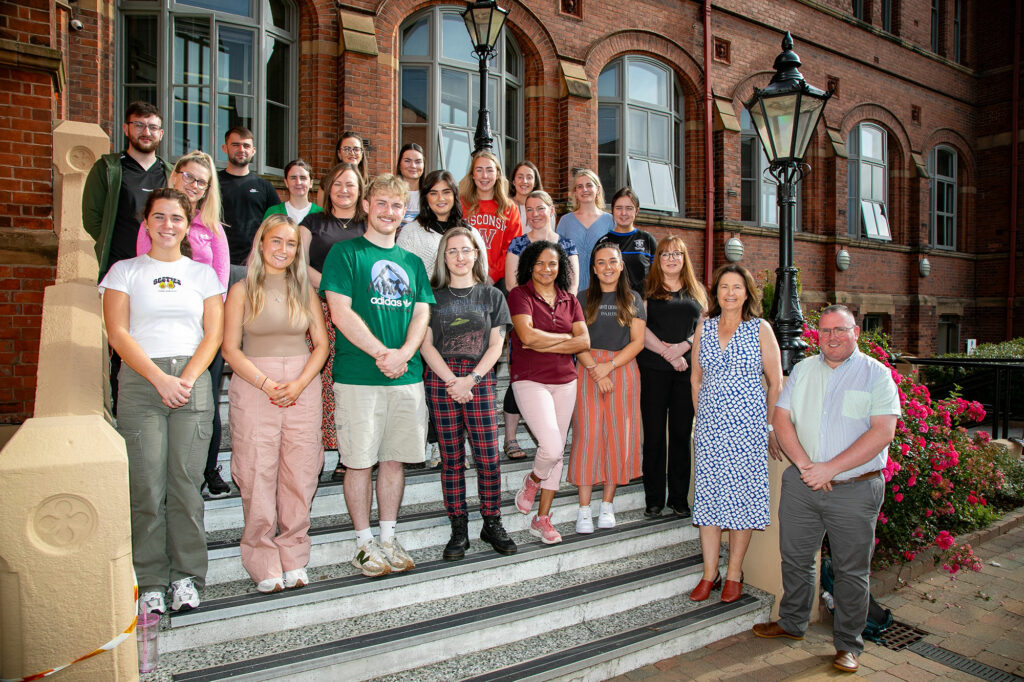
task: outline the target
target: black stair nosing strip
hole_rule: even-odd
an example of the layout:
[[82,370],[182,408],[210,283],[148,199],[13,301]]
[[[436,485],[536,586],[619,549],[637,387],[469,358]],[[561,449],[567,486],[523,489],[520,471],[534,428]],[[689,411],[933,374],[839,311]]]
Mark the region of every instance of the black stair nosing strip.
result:
[[[368,584],[380,585],[412,575],[421,575],[449,568],[459,568],[484,563],[508,563],[511,557],[520,557],[541,552],[551,547],[538,542],[519,545],[516,555],[501,555],[489,549],[467,554],[465,558],[455,562],[437,559],[417,564],[414,574],[404,573],[394,573],[381,577],[370,579],[359,573],[311,582],[299,591],[287,590],[270,594],[251,592],[203,601],[199,608],[187,611],[171,612],[169,616],[172,627],[176,619],[190,620],[193,615],[242,606],[252,603],[271,604],[276,601],[297,601],[301,603],[309,603],[308,595],[335,590],[351,585]],[[582,543],[604,545],[616,535],[623,534],[642,528],[665,526],[682,520],[672,516],[664,516],[657,519],[644,519],[618,525],[611,529],[604,529],[598,534],[575,534],[565,537],[558,546],[564,547]]]
[[905,648],[917,654],[951,668],[991,682],[1022,682],[1024,678],[975,660],[925,641],[918,641],[910,644]]
[[386,642],[400,647],[402,640],[433,632],[455,628],[468,624],[557,603],[641,581],[661,575],[692,568],[703,564],[700,553],[629,572],[493,605],[482,607],[397,627],[237,662],[194,671],[202,676],[194,677],[189,673],[174,675],[173,680],[189,680],[222,679],[258,670],[266,670],[295,662],[371,647]]
[[[316,527],[311,527],[307,534],[311,537],[319,536],[348,531],[354,531],[354,527],[351,521],[348,522]],[[442,508],[401,515],[400,522],[408,522],[436,518],[447,518],[446,511]],[[229,549],[239,547],[241,537],[224,540],[207,541],[207,551]],[[642,478],[633,479],[629,484],[617,487],[617,492],[626,491],[632,492],[642,485]],[[555,495],[555,499],[563,499],[577,495],[577,491],[570,488],[557,491]],[[514,496],[502,501],[502,506],[511,508],[514,504]],[[599,485],[595,485],[593,490],[597,491],[603,488]],[[240,533],[243,529],[226,529],[227,530],[236,530]]]
[[512,682],[548,671],[644,641],[657,634],[664,634],[694,625],[704,620],[726,616],[733,612],[743,613],[761,601],[750,594],[743,594],[739,600],[728,604],[719,602],[687,611],[676,616],[590,642],[511,666],[469,678],[464,678],[461,682]]

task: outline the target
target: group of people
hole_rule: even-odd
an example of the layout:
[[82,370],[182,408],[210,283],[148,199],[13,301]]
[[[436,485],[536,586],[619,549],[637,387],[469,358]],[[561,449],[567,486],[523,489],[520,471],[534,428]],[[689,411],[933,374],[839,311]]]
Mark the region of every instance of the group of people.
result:
[[[323,175],[316,203],[310,200],[313,170],[299,158],[285,168],[286,201],[248,167],[255,153],[252,132],[234,127],[225,137],[226,169],[217,172],[210,156],[197,150],[168,167],[155,153],[162,136],[162,116],[153,106],[135,102],[126,113],[127,150],[98,160],[86,184],[82,210],[86,229],[96,239],[117,421],[129,455],[134,559],[144,610],[163,613],[168,586],[173,610],[196,608],[207,565],[201,492],[226,493],[216,462],[220,439],[218,397],[225,360],[230,366],[231,475],[243,499],[242,563],[261,593],[308,584],[310,508],[327,448],[339,450],[337,470],[355,533],[353,565],[370,578],[411,569],[416,564],[395,535],[407,464],[424,463],[429,431],[439,448],[444,503],[452,528],[444,559],[460,559],[470,545],[464,473],[467,437],[476,465],[483,540],[504,555],[518,551],[501,522],[496,374],[508,333],[510,389],[503,398],[506,457],[526,457],[514,434],[522,417],[538,442],[534,460],[514,500],[518,511],[532,515],[529,531],[547,545],[562,541],[549,512],[560,483],[570,424],[574,432],[566,479],[578,488],[577,533],[615,527],[614,490],[643,475],[648,518],[670,511],[699,525],[705,572],[690,596],[700,602],[721,586],[721,601],[736,601],[742,593],[742,562],[753,531],[769,524],[767,456],[791,458],[783,495],[811,497],[798,509],[783,504],[783,556],[803,571],[813,556],[813,542],[786,532],[789,523],[822,529],[805,518],[831,487],[875,473],[883,432],[850,446],[857,410],[890,409],[866,358],[856,371],[858,396],[835,397],[829,372],[855,352],[856,329],[848,309],[831,310],[826,370],[795,374],[783,392],[779,350],[750,273],[735,263],[717,268],[708,296],[678,235],[658,240],[635,226],[639,200],[629,187],[614,193],[608,214],[599,177],[588,169],[574,173],[570,211],[558,221],[535,165],[522,161],[507,179],[492,152],[477,152],[461,182],[444,170],[425,172],[423,148],[411,143],[399,150],[394,173],[368,178],[362,138],[346,132],[337,144],[338,163]],[[798,636],[809,587],[803,573],[788,582],[782,624],[760,636]],[[823,403],[851,421],[850,427],[826,437]],[[729,530],[730,552],[724,582],[718,568],[722,528]],[[694,507],[688,508],[691,430],[694,437]],[[839,561],[835,597],[844,599],[847,566]],[[595,525],[591,504],[595,485],[603,487]],[[376,492],[379,530],[375,538],[369,517]]]

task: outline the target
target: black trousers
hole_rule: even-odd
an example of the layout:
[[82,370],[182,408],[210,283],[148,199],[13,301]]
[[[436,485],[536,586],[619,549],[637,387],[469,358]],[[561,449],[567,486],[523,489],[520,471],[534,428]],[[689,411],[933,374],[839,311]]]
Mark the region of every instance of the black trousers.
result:
[[224,367],[224,360],[219,349],[207,370],[210,374],[214,403],[212,427],[212,434],[209,446],[207,459],[204,473],[210,474],[216,470],[221,442],[222,426],[220,412],[221,387]]
[[[681,372],[652,370],[641,367],[641,395],[640,399],[644,436],[642,469],[647,506],[665,507],[667,483],[667,504],[678,508],[688,506],[687,496],[690,482],[691,460],[691,439],[694,414],[689,371]],[[668,440],[666,449],[666,425],[668,433]]]

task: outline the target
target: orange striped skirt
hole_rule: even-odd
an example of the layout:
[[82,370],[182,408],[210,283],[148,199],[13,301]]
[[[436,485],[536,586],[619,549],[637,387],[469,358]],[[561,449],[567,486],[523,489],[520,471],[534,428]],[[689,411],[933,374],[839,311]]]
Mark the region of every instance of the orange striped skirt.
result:
[[[602,394],[582,365],[578,364],[577,398],[573,421],[573,438],[567,480],[576,485],[591,485],[601,483],[626,484],[641,475],[642,424],[639,404],[640,378],[636,360],[612,371],[611,377],[615,383],[611,393]],[[607,362],[614,356],[612,351],[592,350],[591,354],[596,362]]]

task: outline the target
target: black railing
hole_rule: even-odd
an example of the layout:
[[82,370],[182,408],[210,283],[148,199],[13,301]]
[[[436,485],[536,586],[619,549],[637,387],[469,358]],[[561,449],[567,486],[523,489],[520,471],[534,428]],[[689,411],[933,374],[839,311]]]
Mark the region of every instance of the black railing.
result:
[[[897,361],[922,366],[946,367],[953,369],[953,380],[937,383],[934,388],[947,392],[952,391],[954,384],[961,387],[963,398],[977,400],[979,395],[984,399],[979,400],[987,411],[987,421],[991,423],[992,437],[997,438],[1009,438],[1009,426],[1015,395],[1018,402],[1024,397],[1024,358],[921,358],[900,356]],[[962,369],[963,377],[957,381],[957,375]]]

